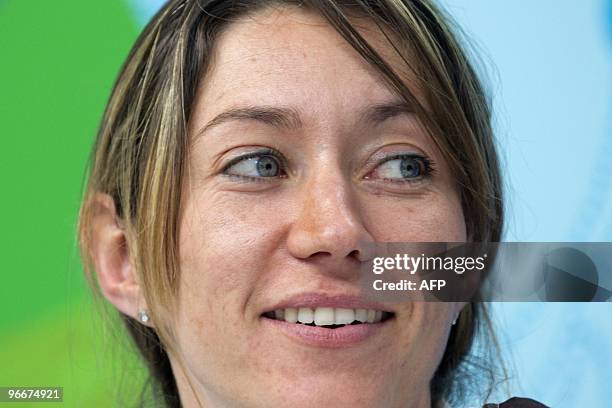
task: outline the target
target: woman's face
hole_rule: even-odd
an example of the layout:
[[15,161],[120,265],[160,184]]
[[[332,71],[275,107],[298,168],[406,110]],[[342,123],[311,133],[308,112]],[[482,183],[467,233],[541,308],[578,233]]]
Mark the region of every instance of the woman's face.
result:
[[[195,404],[194,393],[205,406],[348,406],[429,406],[429,382],[441,358],[456,306],[442,303],[371,304],[360,296],[358,277],[368,241],[465,241],[466,233],[462,209],[449,169],[430,139],[419,126],[415,115],[386,87],[381,78],[321,17],[300,10],[267,10],[230,25],[218,40],[212,65],[199,91],[190,126],[192,142],[180,221],[180,304],[176,321],[177,349],[170,354],[184,404]],[[308,326],[294,321],[315,319],[318,324],[340,323],[357,318],[367,319],[368,310],[384,311],[383,321],[333,328]],[[394,63],[391,49],[369,25],[361,21],[363,35]],[[381,317],[370,311],[370,321]]]

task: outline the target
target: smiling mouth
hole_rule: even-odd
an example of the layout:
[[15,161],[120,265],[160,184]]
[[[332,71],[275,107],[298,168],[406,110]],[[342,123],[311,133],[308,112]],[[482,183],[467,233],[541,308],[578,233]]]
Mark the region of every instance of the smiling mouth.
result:
[[302,308],[285,308],[267,312],[261,315],[262,317],[274,320],[314,327],[321,327],[331,329],[341,328],[350,325],[369,325],[384,322],[394,317],[394,313],[385,311],[370,309],[355,309],[324,307],[309,308],[306,307]]

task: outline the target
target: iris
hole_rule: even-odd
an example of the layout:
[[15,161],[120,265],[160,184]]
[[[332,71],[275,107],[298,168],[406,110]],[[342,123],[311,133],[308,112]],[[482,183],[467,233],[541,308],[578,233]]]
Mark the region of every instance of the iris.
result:
[[420,164],[418,160],[412,157],[403,158],[400,163],[400,170],[402,177],[407,178],[415,178],[421,176],[421,168]]
[[277,160],[273,156],[265,155],[267,156],[262,156],[258,158],[256,165],[257,172],[259,176],[264,177],[275,177],[279,175],[279,164]]

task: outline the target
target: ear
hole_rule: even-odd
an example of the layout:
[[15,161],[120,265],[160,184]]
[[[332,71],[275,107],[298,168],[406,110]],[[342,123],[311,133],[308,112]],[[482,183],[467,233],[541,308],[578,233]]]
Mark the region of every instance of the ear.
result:
[[93,210],[90,253],[100,287],[106,299],[124,314],[136,319],[140,309],[147,309],[142,296],[133,265],[130,258],[130,249],[125,231],[117,214],[114,201],[109,194],[98,193],[94,196],[92,205]]

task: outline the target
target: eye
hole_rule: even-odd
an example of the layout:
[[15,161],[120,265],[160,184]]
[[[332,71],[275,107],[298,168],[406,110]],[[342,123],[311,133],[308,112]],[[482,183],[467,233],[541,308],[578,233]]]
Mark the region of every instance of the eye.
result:
[[233,159],[225,168],[223,172],[227,175],[236,176],[248,179],[256,179],[282,177],[284,175],[283,170],[283,166],[281,160],[273,154],[262,152],[253,152]]
[[388,157],[371,172],[365,178],[370,179],[375,178],[390,181],[397,181],[399,182],[420,180],[430,175],[432,168],[431,161],[423,156],[416,154],[401,154]]

